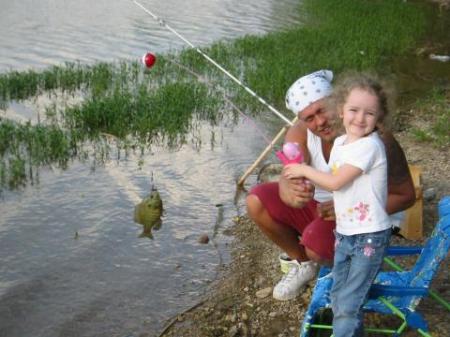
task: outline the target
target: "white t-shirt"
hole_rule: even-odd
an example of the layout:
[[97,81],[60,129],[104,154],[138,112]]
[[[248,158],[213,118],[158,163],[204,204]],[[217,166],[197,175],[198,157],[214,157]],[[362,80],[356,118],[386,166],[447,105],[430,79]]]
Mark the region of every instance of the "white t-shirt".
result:
[[[327,173],[331,173],[330,168],[324,157],[322,147],[322,143],[321,138],[314,134],[307,128],[307,148],[309,152],[310,156],[310,165],[314,168],[318,170]],[[319,186],[315,186],[314,199],[320,203],[331,200],[333,197],[332,193],[324,189]]]
[[349,164],[362,170],[362,174],[354,180],[337,191],[333,192],[333,196],[336,216],[336,229],[338,233],[345,235],[350,235],[381,231],[391,227],[389,217],[385,210],[387,199],[387,163],[384,145],[376,132],[372,132],[371,134],[358,140],[348,144],[344,144],[347,135],[336,138],[330,155],[329,167],[333,173],[343,164]]

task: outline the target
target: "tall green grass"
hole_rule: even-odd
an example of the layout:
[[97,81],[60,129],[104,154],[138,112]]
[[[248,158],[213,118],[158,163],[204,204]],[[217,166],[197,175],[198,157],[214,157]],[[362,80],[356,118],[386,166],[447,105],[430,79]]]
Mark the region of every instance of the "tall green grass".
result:
[[[397,0],[381,1],[347,0],[338,1],[322,0],[305,0],[303,9],[307,14],[307,21],[301,26],[286,32],[272,33],[262,37],[249,36],[236,41],[230,49],[234,59],[241,58],[246,65],[244,77],[246,82],[257,92],[282,109],[286,89],[302,74],[325,68],[333,70],[337,74],[348,69],[361,70],[374,70],[381,71],[388,66],[391,59],[412,49],[424,33],[426,28],[426,16],[417,4]],[[233,62],[228,62],[231,67]]]
[[31,183],[36,180],[37,174],[36,168],[45,165],[54,165],[63,169],[67,168],[70,159],[76,156],[78,152],[78,140],[76,136],[69,133],[65,132],[56,126],[47,126],[37,125],[33,126],[29,123],[24,124],[20,124],[10,121],[0,119],[0,155],[2,159],[0,162],[0,187],[7,187],[13,189],[24,185],[28,179]]
[[64,125],[66,129],[84,131],[92,136],[101,133],[106,133],[122,139],[130,135],[137,137],[142,143],[154,138],[165,137],[169,139],[169,145],[173,145],[178,135],[186,134],[189,130],[193,116],[193,112],[200,112],[196,115],[205,116],[210,122],[221,118],[216,107],[220,101],[216,98],[207,100],[208,90],[203,84],[175,82],[162,85],[152,93],[143,85],[134,91],[122,88],[100,98],[94,97],[87,99],[82,105],[69,108],[64,111]]

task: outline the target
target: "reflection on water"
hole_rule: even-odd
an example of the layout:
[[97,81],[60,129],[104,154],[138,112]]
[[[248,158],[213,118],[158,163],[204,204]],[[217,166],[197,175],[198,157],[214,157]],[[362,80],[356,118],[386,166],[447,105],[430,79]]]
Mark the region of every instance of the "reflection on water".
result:
[[[231,218],[242,209],[243,199],[234,200],[235,182],[265,145],[257,134],[242,123],[231,130],[221,128],[222,137],[213,149],[206,146],[199,149],[188,144],[173,152],[154,147],[140,168],[135,159],[110,162],[92,172],[89,167],[75,163],[65,171],[42,171],[39,186],[26,189],[23,193],[7,193],[0,205],[0,255],[2,259],[0,266],[0,325],[7,336],[124,336],[143,333],[157,334],[168,318],[197,301],[214,278],[220,264],[228,260],[225,248],[230,239],[222,231],[231,225]],[[138,239],[143,229],[132,220],[137,196],[143,198],[149,193],[152,173],[161,198],[164,202],[164,224],[159,231],[153,232],[154,240]],[[198,243],[198,238],[205,233],[215,241],[205,245]],[[207,139],[210,133],[209,126],[202,127],[202,138]],[[255,181],[253,176],[248,179],[248,185]],[[246,147],[241,145],[245,137]]]
[[[104,336],[157,335],[168,319],[197,301],[214,279],[221,264],[228,262],[227,245],[231,239],[222,231],[231,225],[233,216],[242,211],[245,194],[236,194],[236,181],[266,145],[257,130],[241,120],[237,125],[210,126],[200,122],[194,133],[186,136],[185,144],[173,151],[154,145],[142,154],[131,151],[125,155],[107,155],[104,165],[72,159],[65,170],[55,167],[39,170],[39,184],[3,194],[0,204],[0,334],[9,337]],[[185,47],[130,1],[30,1],[0,1],[0,27],[2,34],[0,41],[0,70],[34,68],[70,61],[94,62],[139,57],[148,50],[159,52]],[[218,39],[265,32],[286,27],[296,22],[298,1],[200,1],[182,2],[174,0],[160,1],[142,1],[197,45],[206,44]],[[153,183],[164,203],[163,226],[157,231],[152,231],[153,240],[138,237],[144,229],[133,220],[137,208],[139,218],[147,218],[135,205],[147,203]],[[25,102],[12,102],[12,109],[18,118],[35,121],[43,116],[36,113],[44,103],[38,98]],[[197,239],[205,234],[212,239],[209,244],[200,244]],[[248,186],[255,181],[252,175],[247,181]],[[149,221],[151,227],[158,227],[158,223]],[[268,123],[277,129],[280,123]],[[275,134],[277,130],[268,130],[268,134]],[[151,220],[162,218],[152,214]]]
[[[83,62],[110,61],[120,58],[137,59],[147,51],[163,52],[187,47],[184,43],[163,27],[130,0],[107,1],[103,0],[56,1],[46,0],[42,1],[24,0],[18,1],[0,0],[0,30],[2,34],[0,41],[0,71],[40,67],[79,60]],[[141,0],[143,5],[162,18],[175,29],[196,45],[204,45],[220,39],[231,38],[248,34],[259,34],[289,26],[298,23],[299,15],[296,9],[299,5],[297,0],[289,0],[280,2],[271,0],[224,1],[216,0],[193,0],[188,3],[177,0],[158,1],[154,0]]]

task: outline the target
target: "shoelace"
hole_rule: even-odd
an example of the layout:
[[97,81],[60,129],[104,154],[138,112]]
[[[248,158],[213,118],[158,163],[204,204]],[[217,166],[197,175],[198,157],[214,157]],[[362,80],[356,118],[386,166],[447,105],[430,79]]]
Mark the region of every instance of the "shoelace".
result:
[[292,266],[288,273],[283,277],[282,282],[284,284],[289,282],[294,278],[298,271],[300,267],[300,266],[295,265],[293,266]]

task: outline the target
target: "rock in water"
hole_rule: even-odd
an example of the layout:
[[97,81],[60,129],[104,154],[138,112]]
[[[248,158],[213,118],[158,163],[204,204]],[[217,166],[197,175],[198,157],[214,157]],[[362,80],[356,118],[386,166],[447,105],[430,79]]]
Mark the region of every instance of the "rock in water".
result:
[[158,230],[161,226],[161,217],[163,209],[162,201],[159,193],[156,189],[152,189],[152,192],[138,204],[135,206],[134,215],[134,220],[135,222],[143,225],[143,231],[139,237],[149,237],[153,240],[152,229]]
[[198,238],[198,242],[202,244],[207,244],[209,241],[210,240],[208,235],[207,234],[203,234]]

